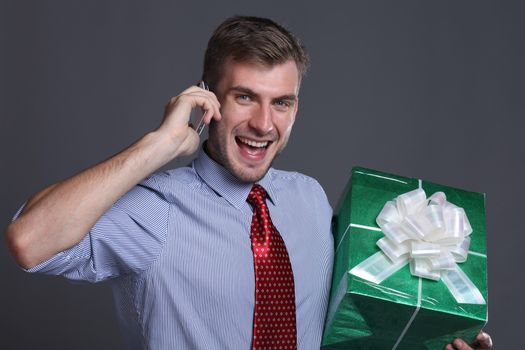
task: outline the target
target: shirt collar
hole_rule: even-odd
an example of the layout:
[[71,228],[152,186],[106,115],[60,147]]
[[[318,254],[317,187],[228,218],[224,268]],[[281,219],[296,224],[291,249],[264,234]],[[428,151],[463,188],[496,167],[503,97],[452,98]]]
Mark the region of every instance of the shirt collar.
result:
[[[216,193],[227,200],[230,204],[239,209],[244,206],[249,193],[252,187],[253,183],[242,182],[221,165],[210,158],[202,146],[197,157],[193,162],[193,167],[201,179]],[[263,178],[256,182],[266,189],[269,199],[277,206],[277,197],[271,180],[272,178],[271,173],[274,169],[270,168]]]

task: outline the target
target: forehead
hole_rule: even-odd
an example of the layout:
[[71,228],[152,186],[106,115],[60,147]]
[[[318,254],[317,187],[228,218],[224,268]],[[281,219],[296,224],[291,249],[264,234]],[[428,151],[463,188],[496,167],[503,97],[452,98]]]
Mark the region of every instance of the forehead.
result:
[[224,93],[233,87],[240,86],[247,88],[261,95],[275,96],[284,95],[297,94],[299,87],[299,71],[296,64],[292,59],[280,64],[268,65],[256,62],[239,62],[231,59],[224,63],[222,71],[222,75],[217,87],[220,92]]

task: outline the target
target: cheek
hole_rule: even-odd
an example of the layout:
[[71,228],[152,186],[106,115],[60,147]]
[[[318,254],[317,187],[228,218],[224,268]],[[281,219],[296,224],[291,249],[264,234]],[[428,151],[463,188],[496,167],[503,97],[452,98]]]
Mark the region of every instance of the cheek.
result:
[[236,107],[225,108],[221,109],[222,119],[220,122],[224,125],[224,129],[231,131],[244,125],[250,118],[252,114],[249,108]]
[[221,106],[220,111],[222,116],[222,120],[229,120],[234,116],[236,115],[236,111],[235,104],[228,100],[227,101],[221,102]]
[[291,115],[293,116],[287,116],[282,119],[278,121],[278,128],[280,133],[282,137],[286,137],[290,134],[295,121],[295,116]]

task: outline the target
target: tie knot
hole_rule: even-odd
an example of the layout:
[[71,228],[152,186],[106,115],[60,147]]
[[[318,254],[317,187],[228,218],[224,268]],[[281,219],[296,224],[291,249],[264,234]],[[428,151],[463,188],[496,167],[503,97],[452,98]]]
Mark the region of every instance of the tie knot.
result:
[[265,203],[265,201],[267,194],[265,190],[261,185],[255,184],[254,184],[248,196],[247,201],[253,205],[258,206],[260,206],[261,203]]

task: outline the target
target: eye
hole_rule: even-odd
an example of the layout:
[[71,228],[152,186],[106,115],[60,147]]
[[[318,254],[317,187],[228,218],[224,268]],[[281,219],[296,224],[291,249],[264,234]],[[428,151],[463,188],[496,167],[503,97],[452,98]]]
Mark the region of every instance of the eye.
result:
[[244,94],[242,95],[237,95],[236,97],[237,101],[241,102],[242,103],[250,102],[251,100],[251,96]]
[[274,103],[275,106],[280,110],[286,110],[293,104],[289,101],[285,100],[276,100]]

